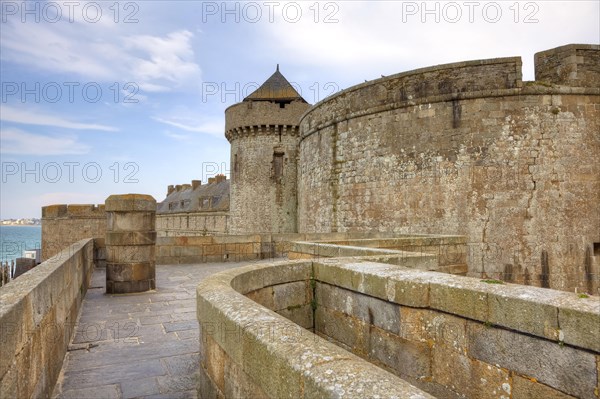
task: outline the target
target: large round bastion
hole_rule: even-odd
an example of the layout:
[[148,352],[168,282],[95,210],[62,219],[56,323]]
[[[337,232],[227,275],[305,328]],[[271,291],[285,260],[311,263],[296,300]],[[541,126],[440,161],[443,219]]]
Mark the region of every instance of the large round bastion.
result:
[[569,45],[535,54],[535,81],[523,83],[520,57],[470,61],[418,69],[364,83],[342,91],[318,103],[304,114],[300,123],[301,136],[298,166],[298,229],[299,233],[376,231],[401,234],[426,233],[467,235],[469,242],[469,275],[494,278],[558,289],[594,292],[598,289],[598,267],[600,252],[600,45]]

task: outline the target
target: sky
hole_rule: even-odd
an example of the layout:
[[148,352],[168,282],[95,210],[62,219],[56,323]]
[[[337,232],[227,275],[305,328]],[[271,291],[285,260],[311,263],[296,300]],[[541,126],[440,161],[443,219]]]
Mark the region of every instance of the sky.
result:
[[534,80],[533,57],[536,52],[571,43],[600,43],[600,1],[296,1],[206,2],[196,1],[66,1],[32,2],[0,0],[0,158],[2,169],[0,197],[0,219],[41,217],[41,206],[56,204],[100,204],[111,194],[139,193],[153,195],[159,202],[165,198],[167,186],[229,173],[229,144],[224,136],[224,109],[246,97],[274,72],[277,67],[311,105],[336,92],[368,80],[423,67],[467,60],[519,56],[523,59],[523,80]]

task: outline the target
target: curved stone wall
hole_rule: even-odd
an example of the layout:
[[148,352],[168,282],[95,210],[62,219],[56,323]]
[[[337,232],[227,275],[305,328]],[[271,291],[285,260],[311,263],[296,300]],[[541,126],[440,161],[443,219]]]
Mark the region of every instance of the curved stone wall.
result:
[[243,267],[215,274],[197,286],[197,314],[200,325],[200,393],[207,397],[300,398],[379,397],[383,398],[462,397],[492,398],[505,397],[576,397],[593,399],[597,397],[600,354],[600,304],[597,299],[577,294],[417,270],[369,261],[364,258],[332,258],[319,260],[271,262]]
[[[313,325],[310,288],[311,262],[292,262],[288,261],[244,267],[212,276],[198,286],[197,314],[200,325],[200,375],[199,394],[203,397],[250,398],[305,398],[366,397],[426,399],[431,396],[390,373],[367,362],[306,330]],[[297,324],[247,298],[243,294],[250,294],[266,287],[271,287],[271,307],[281,307],[278,312],[304,325]]]
[[[466,62],[421,69],[380,79],[350,88],[315,105],[302,117],[298,177],[298,225],[299,233],[376,231],[405,234],[419,233],[460,234],[469,237],[469,274],[567,290],[581,290],[597,294],[600,265],[600,162],[600,89],[597,85],[600,47],[575,45],[536,55],[536,67],[553,81],[522,82],[519,57]],[[573,73],[552,74],[548,70],[567,63],[582,79],[573,79]],[[582,87],[559,86],[556,82],[579,83]]]

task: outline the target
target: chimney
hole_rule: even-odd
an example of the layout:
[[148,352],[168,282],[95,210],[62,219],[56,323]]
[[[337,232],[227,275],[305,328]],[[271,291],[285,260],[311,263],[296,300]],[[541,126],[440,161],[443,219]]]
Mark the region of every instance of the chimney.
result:
[[215,178],[209,178],[208,180],[208,184],[211,184],[215,182]]
[[226,176],[222,174],[217,174],[215,178],[217,184],[218,183],[222,182],[226,180]]
[[169,185],[167,191],[167,196],[171,194],[174,190],[175,192],[175,189],[174,185]]
[[201,186],[201,180],[192,180],[192,189],[194,190],[199,187]]
[[175,188],[177,192],[180,192],[182,188],[182,185],[176,185]]

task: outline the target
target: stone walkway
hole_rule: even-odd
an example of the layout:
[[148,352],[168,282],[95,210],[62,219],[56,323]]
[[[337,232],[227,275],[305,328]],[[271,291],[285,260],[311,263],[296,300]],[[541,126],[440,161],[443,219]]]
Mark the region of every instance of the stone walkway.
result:
[[199,340],[195,293],[196,284],[204,278],[219,271],[241,266],[248,263],[212,263],[214,264],[157,266],[157,291],[149,293],[126,295],[105,295],[105,269],[95,269],[91,285],[85,297],[81,314],[72,343],[66,356],[61,373],[53,394],[54,398],[197,398],[196,386],[198,377],[199,357]]

